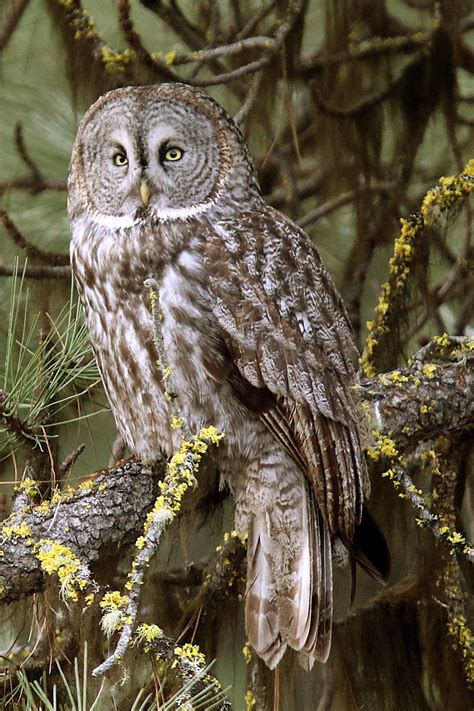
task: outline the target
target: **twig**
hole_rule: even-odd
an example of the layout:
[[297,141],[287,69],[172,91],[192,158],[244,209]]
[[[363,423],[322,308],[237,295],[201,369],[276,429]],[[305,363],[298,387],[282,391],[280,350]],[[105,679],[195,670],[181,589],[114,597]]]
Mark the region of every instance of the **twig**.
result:
[[85,449],[85,444],[81,443],[79,446],[66,457],[59,467],[58,472],[58,477],[61,478],[65,476],[71,469],[79,457]]
[[152,656],[169,662],[169,671],[178,670],[181,678],[181,684],[179,690],[168,700],[168,704],[179,709],[198,709],[202,708],[215,709],[215,711],[231,711],[231,705],[225,695],[227,690],[222,688],[219,682],[209,674],[212,664],[206,665],[206,661],[204,656],[197,645],[189,644],[178,646],[174,640],[168,637],[156,625],[142,624],[137,631],[135,643]]
[[143,283],[149,289],[153,327],[153,338],[159,357],[158,363],[165,389],[165,396],[170,403],[171,415],[171,427],[182,430],[185,436],[179,450],[172,458],[167,467],[167,472],[159,487],[161,492],[155,502],[153,509],[148,515],[143,534],[136,542],[136,550],[126,586],[127,592],[122,629],[114,652],[101,664],[92,671],[94,675],[102,675],[115,666],[123,657],[130,644],[137,617],[144,577],[150,561],[156,551],[163,532],[180,512],[182,499],[186,492],[197,485],[196,475],[202,458],[213,444],[217,446],[223,437],[214,427],[202,428],[197,435],[191,436],[187,425],[180,415],[177,402],[178,394],[169,390],[172,382],[172,371],[167,359],[166,349],[161,328],[161,316],[159,302],[159,287],[154,277],[150,276]]
[[115,651],[100,665],[93,670],[93,675],[97,676],[105,673],[121,661],[131,641],[133,628],[136,622],[143,581],[148,566],[164,531],[180,512],[182,498],[187,491],[197,485],[196,476],[202,457],[212,445],[218,445],[222,437],[214,428],[204,428],[191,440],[184,440],[180,449],[173,457],[167,467],[167,474],[159,485],[161,493],[158,497],[152,510],[148,515],[143,536],[140,536],[136,543],[136,549],[131,571],[128,577],[125,619]]
[[29,154],[26,147],[24,139],[22,122],[18,121],[15,126],[15,144],[19,155],[21,159],[29,169],[33,178],[37,183],[41,183],[43,181],[43,177],[39,168]]
[[328,55],[318,53],[302,60],[301,66],[299,72],[302,77],[313,78],[314,72],[332,66],[392,52],[397,52],[415,49],[419,49],[427,45],[431,38],[431,33],[418,32],[413,34],[386,38],[378,38],[376,37],[361,43],[348,52],[344,51]]
[[390,194],[394,189],[395,185],[392,183],[381,183],[377,184],[371,184],[343,193],[311,211],[298,220],[297,223],[300,227],[305,227],[316,222],[327,215],[341,207],[351,202],[361,195],[366,194]]
[[232,43],[209,49],[199,48],[189,54],[183,54],[169,53],[163,57],[155,53],[151,54],[144,48],[138,35],[134,32],[129,13],[130,7],[129,0],[120,0],[121,26],[129,42],[148,67],[158,72],[170,72],[170,65],[185,64],[191,62],[209,62],[219,58],[240,53],[249,49],[260,48],[264,49],[264,54],[260,59],[255,60],[229,71],[219,73],[211,77],[202,78],[188,77],[185,83],[200,87],[213,86],[232,82],[242,77],[256,72],[269,64],[274,56],[280,49],[302,10],[304,4],[302,0],[294,0],[289,3],[286,16],[278,28],[274,37],[260,36],[244,38]]
[[244,101],[236,115],[234,117],[234,122],[240,127],[245,123],[258,97],[264,75],[264,71],[260,71],[255,74],[252,80],[251,84]]
[[127,445],[118,433],[112,445],[112,448],[109,460],[109,467],[111,467],[124,457],[124,455],[127,448]]
[[343,117],[343,118],[359,116],[365,112],[370,111],[392,94],[397,87],[405,81],[406,72],[419,60],[416,57],[413,62],[404,68],[403,72],[391,82],[383,89],[374,95],[361,99],[358,103],[353,106],[345,107],[338,107],[330,105],[322,95],[314,81],[311,83],[312,93],[315,102],[321,112],[333,117]]
[[9,411],[8,406],[8,401],[7,396],[3,390],[0,390],[0,420],[2,420],[10,433],[25,444],[31,449],[36,445],[36,438],[28,425],[20,419],[17,413]]
[[130,0],[119,0],[118,7],[118,11],[119,25],[129,45],[147,68],[159,74],[160,77],[169,81],[179,81],[179,79],[170,68],[170,62],[165,59],[161,62],[156,54],[152,56],[144,46],[139,35],[134,29],[133,23],[130,14]]
[[202,48],[205,43],[205,39],[199,29],[199,28],[192,24],[179,8],[176,2],[172,2],[172,7],[169,7],[159,0],[153,4],[148,3],[149,8],[159,16],[172,30],[180,38],[191,48],[195,50]]
[[171,424],[173,428],[183,430],[184,437],[189,439],[191,434],[180,412],[177,400],[178,396],[172,385],[172,369],[168,361],[166,350],[161,328],[162,315],[160,311],[159,296],[159,287],[158,283],[154,277],[150,276],[144,282],[144,286],[149,290],[149,296],[153,327],[153,339],[158,355],[158,366],[160,370],[165,392],[165,397],[169,402],[171,413]]
[[239,40],[243,39],[249,36],[255,29],[258,25],[275,7],[277,3],[276,0],[272,0],[274,1],[268,3],[268,5],[260,9],[248,22],[237,35],[235,39]]
[[[468,686],[474,687],[474,649],[472,644],[473,636],[467,621],[465,595],[462,588],[462,576],[459,562],[454,555],[449,555],[446,550],[442,558],[442,564],[437,577],[436,586],[443,591],[447,609],[448,632],[453,641],[453,645],[458,652]],[[449,444],[439,437],[440,451],[431,451],[428,456],[432,457],[431,463],[432,469],[432,493],[433,507],[443,525],[439,530],[446,535],[453,527],[456,521],[456,493],[458,478],[458,469],[463,457],[463,448],[460,442],[453,442]],[[470,562],[474,561],[473,554]]]
[[[453,528],[448,527],[437,515],[428,509],[422,491],[415,486],[411,478],[400,463],[396,461],[397,452],[391,457],[385,457],[385,462],[391,465],[381,475],[389,479],[393,484],[400,498],[407,499],[415,510],[417,515],[417,524],[422,527],[428,527],[437,541],[446,545],[450,551],[464,555],[469,562],[474,563],[474,547],[459,533]],[[372,448],[369,452],[375,460],[380,459],[380,454],[390,446],[386,439],[380,438],[380,449]]]

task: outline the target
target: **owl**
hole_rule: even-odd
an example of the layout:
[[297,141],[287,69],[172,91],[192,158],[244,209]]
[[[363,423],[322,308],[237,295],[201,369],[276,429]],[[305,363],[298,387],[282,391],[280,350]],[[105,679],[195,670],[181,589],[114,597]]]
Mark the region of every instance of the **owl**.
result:
[[162,334],[180,412],[192,432],[210,424],[226,434],[216,453],[217,465],[235,500],[235,528],[248,534],[248,563],[245,608],[246,632],[254,650],[273,669],[289,647],[296,651],[303,667],[310,670],[315,660],[326,661],[330,650],[333,603],[332,548],[342,543],[356,560],[377,579],[384,579],[388,571],[386,543],[363,506],[370,490],[363,450],[365,427],[356,388],[357,348],[343,303],[311,240],[289,218],[264,202],[246,141],[227,112],[210,97],[184,84],[121,88],[103,95],[86,113],[77,132],[70,168],[68,206],[72,234],[71,263],[95,357],[119,432],[132,450],[148,461],[176,451],[178,434],[170,425],[169,405],[157,362],[149,295],[144,283],[150,275],[158,282]]

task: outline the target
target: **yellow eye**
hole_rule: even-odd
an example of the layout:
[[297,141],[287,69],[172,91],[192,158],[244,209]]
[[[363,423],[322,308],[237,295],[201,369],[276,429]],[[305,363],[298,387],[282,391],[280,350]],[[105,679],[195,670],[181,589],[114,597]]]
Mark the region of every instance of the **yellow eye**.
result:
[[121,152],[116,152],[113,157],[113,161],[115,165],[120,167],[128,165],[128,159],[125,153]]
[[180,148],[176,147],[171,147],[166,150],[166,152],[164,158],[168,161],[177,161],[181,159],[183,155],[183,151]]

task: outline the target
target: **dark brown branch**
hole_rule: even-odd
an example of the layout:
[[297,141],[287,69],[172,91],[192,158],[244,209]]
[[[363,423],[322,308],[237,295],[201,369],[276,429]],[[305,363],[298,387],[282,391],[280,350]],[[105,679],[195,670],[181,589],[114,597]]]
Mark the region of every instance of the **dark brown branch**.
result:
[[18,24],[25,10],[29,3],[29,0],[12,0],[5,14],[3,23],[0,29],[0,52],[6,47]]
[[373,38],[369,41],[362,43],[349,52],[341,52],[323,55],[319,50],[318,53],[302,60],[300,71],[300,75],[305,78],[312,78],[316,72],[321,70],[327,67],[385,54],[419,50],[429,42],[431,35],[427,33],[420,33],[384,38]]
[[86,445],[82,442],[79,446],[66,457],[59,467],[58,471],[58,475],[59,479],[63,478],[71,469],[84,450]]
[[26,423],[21,420],[17,413],[10,411],[6,405],[7,401],[6,395],[4,391],[0,389],[0,421],[2,421],[10,433],[16,438],[25,444],[30,448],[34,447],[35,441],[32,431]]
[[39,168],[28,152],[24,139],[22,121],[18,121],[15,126],[15,144],[20,157],[30,171],[33,179],[37,182],[42,182],[43,177]]
[[21,265],[19,267],[7,265],[0,265],[0,277],[13,277],[19,274],[23,274],[26,278],[39,279],[71,279],[71,270],[69,266],[29,266],[25,267]]
[[362,194],[390,194],[396,186],[392,183],[381,183],[361,187],[341,194],[315,209],[311,211],[298,220],[297,224],[302,227],[306,227],[316,222],[323,217],[329,214],[339,208],[353,201]]
[[187,44],[191,49],[196,50],[201,49],[205,44],[205,39],[198,28],[189,21],[182,12],[176,3],[172,3],[172,7],[168,7],[160,0],[140,0],[142,4],[157,14],[158,17],[169,26],[171,30]]
[[[304,6],[303,0],[295,0],[290,3],[285,17],[279,26],[273,37],[262,36],[245,38],[219,47],[206,49],[189,42],[190,46],[195,46],[194,53],[173,56],[173,64],[182,64],[195,61],[199,62],[215,60],[220,57],[240,53],[251,48],[259,47],[264,49],[262,57],[229,71],[220,72],[211,77],[198,79],[194,77],[187,77],[185,81],[192,86],[203,87],[220,85],[229,83],[249,74],[253,74],[271,63],[274,57],[280,50],[285,40],[293,28]],[[121,26],[126,35],[128,40],[146,63],[148,67],[159,73],[164,69],[169,69],[166,58],[151,55],[143,46],[138,35],[133,32],[129,12],[129,0],[120,0]],[[155,10],[162,18],[169,22],[172,16],[169,8],[164,9],[159,6]]]
[[33,176],[29,175],[27,176],[22,176],[9,178],[0,180],[0,195],[10,189],[15,189],[26,190],[34,195],[46,190],[57,191],[67,191],[67,180],[52,179],[41,176],[39,180]]
[[139,59],[147,68],[156,73],[163,79],[170,81],[179,81],[179,79],[171,69],[166,60],[160,61],[156,59],[147,51],[142,42],[140,36],[135,30],[130,14],[130,4],[129,0],[119,0],[118,7],[118,12],[119,24],[123,34],[129,45],[134,51]]
[[[31,541],[47,538],[62,542],[78,555],[83,563],[92,564],[134,540],[141,534],[146,515],[154,503],[157,493],[157,482],[166,469],[161,464],[153,475],[138,462],[132,461],[112,468],[102,473],[91,487],[78,488],[73,496],[67,496],[45,514],[32,509],[15,514],[15,520],[7,520],[7,526],[26,524],[24,535],[9,535],[0,543],[4,555],[0,557],[0,588],[3,602],[9,602],[43,589],[46,583],[39,564],[33,553]],[[419,441],[437,436],[442,433],[468,432],[474,424],[474,409],[472,393],[472,370],[474,354],[466,338],[449,342],[456,347],[443,357],[444,346],[434,343],[424,349],[407,368],[364,380],[361,385],[362,398],[373,412],[381,432],[391,437],[399,447],[415,446]]]
[[46,262],[53,267],[64,266],[69,265],[69,255],[65,254],[46,251],[32,244],[24,237],[8,214],[5,209],[0,208],[0,218],[8,235],[15,245],[24,251],[25,255],[42,262]]

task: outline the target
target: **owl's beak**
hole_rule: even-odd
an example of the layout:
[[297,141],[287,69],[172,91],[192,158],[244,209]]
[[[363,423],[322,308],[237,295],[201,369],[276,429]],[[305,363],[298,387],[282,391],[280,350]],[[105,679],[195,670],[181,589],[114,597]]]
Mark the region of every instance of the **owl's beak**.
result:
[[145,207],[147,206],[149,201],[151,192],[150,193],[150,188],[148,184],[145,180],[142,180],[140,186],[140,194],[142,202]]

